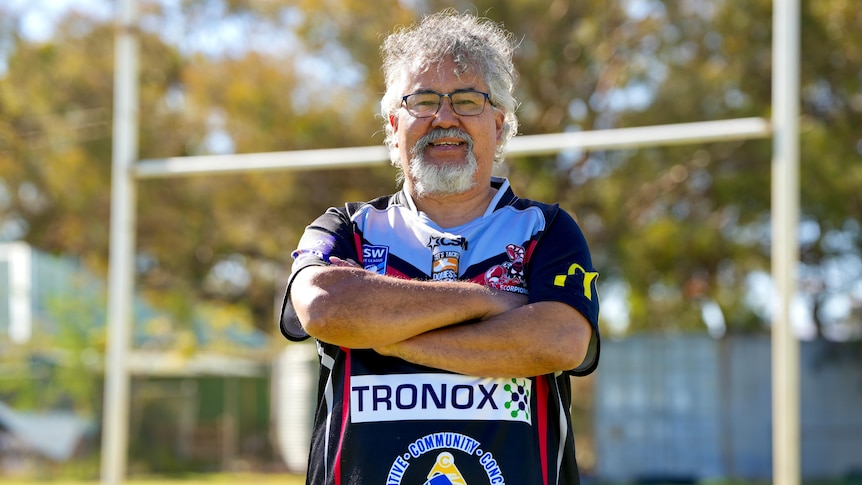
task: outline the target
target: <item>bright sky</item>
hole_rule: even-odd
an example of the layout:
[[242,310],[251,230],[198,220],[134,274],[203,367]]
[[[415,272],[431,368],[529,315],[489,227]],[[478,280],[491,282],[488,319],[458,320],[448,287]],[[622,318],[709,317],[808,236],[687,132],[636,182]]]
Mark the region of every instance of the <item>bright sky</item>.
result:
[[57,19],[70,10],[84,11],[100,16],[108,17],[113,15],[113,2],[105,0],[5,0],[0,10],[14,13],[20,17],[22,35],[31,40],[38,41],[47,40],[52,35],[54,26]]
[[[203,14],[220,20],[214,23],[190,25],[182,15],[181,4],[178,0],[160,0],[166,15],[153,24],[152,19],[141,18],[141,26],[146,30],[156,32],[168,42],[176,44],[181,50],[197,52],[218,56],[248,49],[280,53],[296,51],[297,43],[290,28],[282,28],[299,22],[300,10],[286,9],[281,20],[281,25],[269,28],[259,25],[252,27],[242,18],[230,20],[222,16],[225,6],[223,1],[214,1],[206,4]],[[21,32],[26,40],[38,42],[48,40],[53,34],[55,26],[61,17],[71,11],[81,11],[90,16],[107,19],[113,18],[117,0],[0,0],[0,15],[8,13],[14,18],[19,18]],[[351,69],[351,61],[338,46],[334,45],[327,49],[325,62],[314,56],[297,56],[298,67],[310,77],[321,78],[321,84],[336,82],[347,84],[362,82],[364,75],[359,69]],[[332,65],[338,65],[338,72],[332,71]],[[0,59],[0,75],[3,71]]]

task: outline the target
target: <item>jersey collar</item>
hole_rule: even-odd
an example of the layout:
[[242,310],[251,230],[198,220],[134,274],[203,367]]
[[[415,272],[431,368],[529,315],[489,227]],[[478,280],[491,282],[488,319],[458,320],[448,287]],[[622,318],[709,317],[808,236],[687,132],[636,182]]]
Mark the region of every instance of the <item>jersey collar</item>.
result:
[[[504,177],[492,176],[489,184],[498,191],[497,192],[483,215],[485,217],[491,214],[500,207],[510,204],[516,198],[511,188],[508,179]],[[406,190],[402,189],[398,194],[394,201],[396,205],[402,205],[407,207],[413,213],[418,214],[419,212],[412,197]]]

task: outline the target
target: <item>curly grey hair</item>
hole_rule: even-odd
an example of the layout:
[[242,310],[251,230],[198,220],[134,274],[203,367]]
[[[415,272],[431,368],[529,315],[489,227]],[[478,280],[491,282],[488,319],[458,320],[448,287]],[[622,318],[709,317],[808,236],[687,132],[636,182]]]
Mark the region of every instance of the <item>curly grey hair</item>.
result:
[[447,9],[438,13],[425,16],[417,23],[408,28],[400,28],[388,36],[382,44],[383,69],[386,91],[381,101],[381,114],[384,120],[385,140],[393,165],[399,165],[393,130],[388,122],[390,114],[400,107],[407,76],[438,65],[447,60],[453,58],[461,73],[473,70],[489,85],[491,105],[505,114],[502,143],[497,146],[494,160],[499,162],[503,160],[506,142],[517,133],[518,121],[515,113],[517,102],[513,94],[517,76],[512,57],[516,47],[513,34],[489,19],[477,17],[470,13],[459,13],[453,9]]

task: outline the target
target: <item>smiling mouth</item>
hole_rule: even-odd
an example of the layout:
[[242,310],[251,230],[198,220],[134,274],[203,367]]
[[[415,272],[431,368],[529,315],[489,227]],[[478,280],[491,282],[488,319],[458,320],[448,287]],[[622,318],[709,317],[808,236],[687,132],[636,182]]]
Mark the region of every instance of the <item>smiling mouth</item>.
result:
[[450,149],[467,147],[468,150],[472,149],[472,139],[468,134],[456,129],[438,129],[433,130],[418,140],[414,146],[411,152],[415,155],[428,148]]

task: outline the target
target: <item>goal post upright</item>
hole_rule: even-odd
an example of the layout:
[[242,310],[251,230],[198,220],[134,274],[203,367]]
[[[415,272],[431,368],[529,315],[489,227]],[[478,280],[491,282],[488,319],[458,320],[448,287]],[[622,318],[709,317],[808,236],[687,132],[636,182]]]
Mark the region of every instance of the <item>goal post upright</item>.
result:
[[[771,137],[773,142],[772,223],[772,277],[777,289],[774,297],[772,330],[773,474],[776,485],[798,485],[800,481],[799,398],[798,342],[792,330],[789,311],[796,287],[796,269],[798,257],[799,183],[798,169],[799,67],[799,0],[773,0],[773,28],[772,115],[770,120],[755,118],[515,137],[508,144],[509,155],[532,155],[556,153],[569,149],[612,150],[616,149],[701,143]],[[101,479],[103,485],[116,485],[125,481],[128,447],[129,377],[128,356],[132,323],[131,307],[134,290],[135,213],[137,180],[142,179],[267,170],[331,169],[379,165],[389,160],[384,147],[364,147],[134,161],[137,153],[138,107],[138,49],[137,0],[119,0],[116,15],[114,139],[112,172],[108,310]]]

